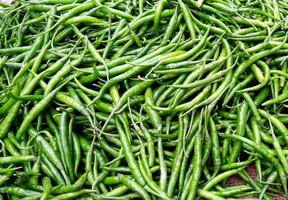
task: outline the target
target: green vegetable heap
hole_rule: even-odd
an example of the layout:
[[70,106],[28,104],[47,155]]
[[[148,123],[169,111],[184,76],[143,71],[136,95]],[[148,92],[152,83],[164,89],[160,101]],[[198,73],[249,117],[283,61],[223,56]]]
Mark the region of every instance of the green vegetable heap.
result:
[[[197,200],[204,199],[219,200],[252,196],[260,199],[273,200],[274,195],[287,195],[288,162],[288,81],[288,33],[288,2],[284,0],[260,0],[256,1],[234,0],[85,0],[18,0],[12,4],[0,3],[0,199],[42,199],[64,199],[107,200],[142,199],[149,200],[162,199]],[[237,176],[244,180],[239,185],[232,184],[229,178]],[[256,177],[251,177],[247,170],[248,166],[255,167]]]

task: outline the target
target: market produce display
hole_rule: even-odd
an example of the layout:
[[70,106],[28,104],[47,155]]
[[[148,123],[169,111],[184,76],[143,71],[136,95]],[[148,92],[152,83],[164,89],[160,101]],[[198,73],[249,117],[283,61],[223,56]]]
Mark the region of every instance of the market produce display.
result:
[[[113,200],[124,199],[178,199],[182,200],[205,199],[217,200],[250,197],[272,200],[276,194],[287,195],[288,159],[288,104],[288,70],[287,66],[288,50],[288,2],[284,0],[262,0],[256,1],[234,0],[172,0],[145,1],[141,0],[19,0],[10,5],[0,1],[0,199],[109,199]],[[245,169],[251,165],[255,166],[257,175],[254,180]],[[239,185],[232,185],[228,178],[237,176],[245,181]]]

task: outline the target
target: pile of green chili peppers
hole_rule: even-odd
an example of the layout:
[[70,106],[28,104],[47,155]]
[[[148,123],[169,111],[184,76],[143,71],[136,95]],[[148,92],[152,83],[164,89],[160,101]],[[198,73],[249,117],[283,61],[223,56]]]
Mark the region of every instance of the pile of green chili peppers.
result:
[[[288,81],[288,33],[288,2],[284,0],[261,0],[257,1],[235,0],[84,0],[19,0],[11,4],[0,2],[0,199],[42,199],[58,199],[112,200],[141,199],[148,200],[165,199],[193,200],[208,199],[212,200],[241,199],[248,196],[269,200],[273,200],[274,195],[287,195],[288,162]],[[247,171],[247,166],[254,166],[257,176],[252,178]],[[243,180],[239,185],[232,184],[229,178],[237,176]]]

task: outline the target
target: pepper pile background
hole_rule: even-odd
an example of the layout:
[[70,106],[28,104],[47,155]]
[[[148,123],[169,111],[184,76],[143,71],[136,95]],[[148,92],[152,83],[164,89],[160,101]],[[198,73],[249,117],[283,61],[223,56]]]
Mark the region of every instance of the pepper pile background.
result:
[[[288,160],[288,130],[286,126],[288,119],[286,100],[288,96],[287,67],[288,49],[287,32],[288,2],[275,0],[245,1],[238,0],[230,1],[213,0],[201,1],[165,1],[124,0],[110,1],[44,0],[18,1],[11,5],[2,2],[0,16],[0,135],[1,142],[0,163],[0,193],[4,199],[156,199],[212,199],[241,198],[248,196],[272,200],[275,194],[287,194]],[[228,178],[235,175],[241,177],[245,182],[239,185],[230,185]],[[247,165],[255,165],[257,177],[253,180],[246,171]]]

